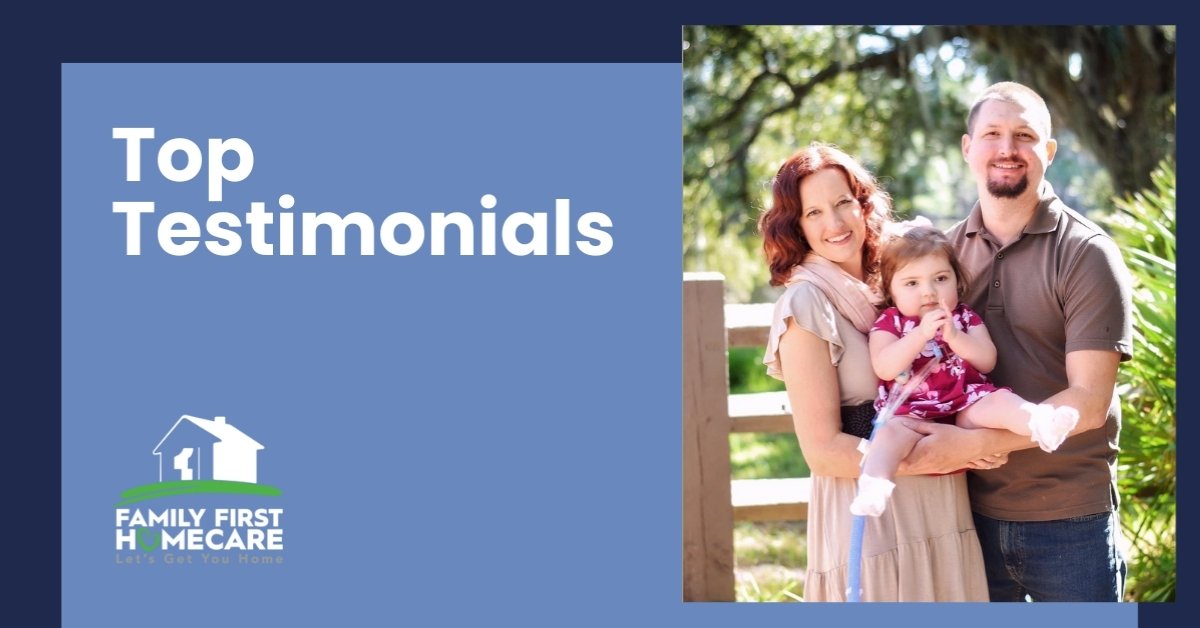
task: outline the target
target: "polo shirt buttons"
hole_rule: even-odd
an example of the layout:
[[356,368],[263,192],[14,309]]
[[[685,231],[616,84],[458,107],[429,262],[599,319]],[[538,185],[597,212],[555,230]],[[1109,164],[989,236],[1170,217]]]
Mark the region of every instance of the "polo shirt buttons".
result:
[[997,280],[993,282],[993,287],[995,288],[999,288],[1000,286],[1000,282],[1001,281]]
[[996,258],[997,260],[1001,260],[1004,258],[1004,254],[1003,252],[996,254]]

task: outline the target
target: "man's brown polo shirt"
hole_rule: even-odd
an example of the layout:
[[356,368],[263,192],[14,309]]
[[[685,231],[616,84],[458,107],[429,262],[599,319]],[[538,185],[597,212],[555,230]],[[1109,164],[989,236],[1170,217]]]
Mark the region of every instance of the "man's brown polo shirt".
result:
[[[1017,240],[1003,248],[986,230],[978,202],[967,218],[948,232],[970,284],[964,300],[981,315],[998,350],[997,365],[990,376],[997,385],[1007,386],[1026,400],[1038,403],[1068,387],[1065,365],[1066,353],[1082,349],[1119,352],[1124,362],[1132,353],[1131,282],[1117,245],[1099,227],[1062,203],[1045,181],[1036,212]],[[1116,457],[1121,418],[1118,399],[1114,393],[1105,427],[1070,436],[1058,450],[1048,454],[1036,448],[1011,452],[1008,463],[998,469],[969,473],[969,485],[973,510],[983,515],[1000,520],[1037,521],[1061,519],[1114,510],[1116,503]]]

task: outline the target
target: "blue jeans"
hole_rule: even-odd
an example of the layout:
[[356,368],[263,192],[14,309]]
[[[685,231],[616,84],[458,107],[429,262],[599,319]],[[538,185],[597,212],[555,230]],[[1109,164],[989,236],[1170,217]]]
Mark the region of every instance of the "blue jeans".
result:
[[1122,600],[1126,573],[1126,563],[1117,544],[1118,524],[1117,514],[1112,511],[1053,521],[1015,522],[992,519],[975,513],[974,518],[983,552],[991,602],[1018,602],[1028,598],[1038,602],[1118,602]]

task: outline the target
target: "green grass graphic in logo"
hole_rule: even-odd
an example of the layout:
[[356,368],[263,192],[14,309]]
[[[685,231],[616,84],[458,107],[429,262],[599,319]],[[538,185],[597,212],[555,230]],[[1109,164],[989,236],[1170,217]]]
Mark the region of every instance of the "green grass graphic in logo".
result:
[[121,493],[122,500],[115,505],[118,507],[143,501],[176,495],[197,494],[243,494],[269,496],[281,496],[281,490],[273,486],[243,482],[220,480],[188,480],[153,483],[128,489]]

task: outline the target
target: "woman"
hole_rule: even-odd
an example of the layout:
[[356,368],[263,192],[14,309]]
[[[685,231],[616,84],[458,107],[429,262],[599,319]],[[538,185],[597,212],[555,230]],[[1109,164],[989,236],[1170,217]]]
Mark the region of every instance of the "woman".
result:
[[[773,285],[788,286],[777,303],[764,362],[770,375],[785,381],[797,438],[813,476],[808,525],[808,564],[804,598],[810,601],[844,601],[846,597],[851,525],[850,504],[853,498],[878,383],[871,366],[866,337],[881,302],[877,288],[880,233],[890,213],[889,199],[866,170],[852,158],[832,146],[815,143],[785,161],[773,182],[773,204],[758,221]],[[890,507],[883,516],[866,520],[861,578],[863,601],[988,601],[988,595],[980,546],[975,531],[963,473],[933,476],[906,476],[902,465]],[[980,468],[996,467],[1003,459],[984,459],[971,465]]]

